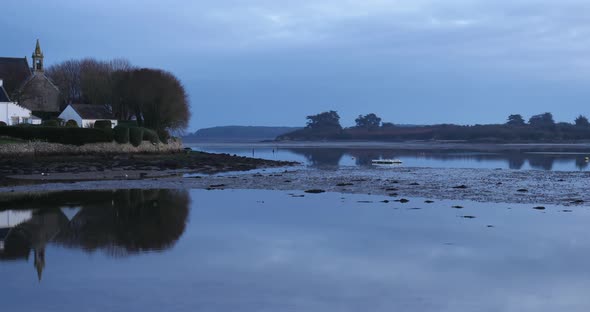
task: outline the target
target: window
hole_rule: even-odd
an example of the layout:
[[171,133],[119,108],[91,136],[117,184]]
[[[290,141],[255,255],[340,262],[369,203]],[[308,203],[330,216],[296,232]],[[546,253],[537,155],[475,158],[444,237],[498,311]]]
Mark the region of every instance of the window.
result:
[[11,117],[11,123],[12,125],[16,125],[19,124],[19,117]]

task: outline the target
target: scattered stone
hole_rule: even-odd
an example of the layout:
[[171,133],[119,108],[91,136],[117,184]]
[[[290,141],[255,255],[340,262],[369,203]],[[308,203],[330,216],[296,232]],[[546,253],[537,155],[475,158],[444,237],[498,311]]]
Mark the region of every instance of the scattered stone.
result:
[[327,191],[320,189],[309,189],[311,190],[306,190],[305,193],[315,194],[324,193]]
[[526,189],[518,189],[517,192],[528,192],[528,190]]
[[382,203],[388,203],[391,201],[387,200],[383,200],[383,201],[380,202]]
[[292,181],[290,180],[285,180],[284,183],[292,183]]
[[578,199],[577,200],[573,200],[572,203],[575,204],[581,204],[585,202],[584,200]]
[[487,225],[487,228],[494,228],[494,226],[492,225]]
[[498,182],[498,183],[495,184],[497,185],[502,185],[503,183],[502,182]]
[[396,188],[387,188],[384,190],[389,191],[398,191],[398,189]]
[[546,208],[542,206],[536,206],[538,207],[533,207],[533,209],[538,210],[545,210]]
[[357,201],[357,203],[374,203],[371,201]]
[[351,183],[338,183],[337,186],[340,187],[348,186],[352,186],[355,184]]
[[420,184],[416,182],[412,182],[414,183],[411,183],[408,185],[413,186],[419,186]]
[[574,212],[571,210],[562,210],[562,212],[569,213]]
[[397,197],[398,195],[398,193],[391,193],[389,194],[388,195],[388,196],[393,197]]
[[408,210],[420,210],[423,208],[408,208]]
[[425,203],[430,204],[434,203],[434,201],[430,200],[426,200]]
[[560,182],[564,182],[566,180],[562,179],[559,179],[556,181]]
[[405,203],[409,202],[409,200],[404,198],[396,200],[396,202]]
[[456,206],[452,206],[452,208],[458,209],[462,209],[465,207],[458,205],[454,205]]
[[457,189],[465,189],[469,188],[465,185],[457,185],[459,186],[455,186],[452,188]]
[[227,186],[224,184],[218,184],[214,185],[210,185],[209,188],[221,188]]
[[469,219],[474,219],[477,217],[469,215],[464,215],[466,216],[462,216],[462,218]]

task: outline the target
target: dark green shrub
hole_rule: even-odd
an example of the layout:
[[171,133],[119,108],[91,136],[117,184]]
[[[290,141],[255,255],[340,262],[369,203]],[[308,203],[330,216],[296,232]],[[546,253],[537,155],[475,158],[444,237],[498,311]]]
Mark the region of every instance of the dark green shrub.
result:
[[128,127],[126,127],[118,125],[113,129],[113,133],[115,141],[120,144],[125,144],[129,143],[130,132]]
[[159,142],[158,134],[153,130],[147,128],[143,128],[143,140],[145,141],[149,141],[154,144],[160,143]]
[[4,121],[0,121],[0,126],[3,127],[7,126],[7,125]]
[[133,128],[128,128],[129,130],[129,141],[132,145],[136,147],[140,145],[142,143],[143,139],[143,128],[135,127],[131,127]]
[[122,126],[131,127],[137,127],[138,125],[136,121],[134,120],[120,120],[119,122],[118,120],[118,125]]
[[168,144],[168,140],[170,139],[170,136],[168,132],[164,129],[160,129],[156,131],[158,132],[157,133],[160,141],[165,144]]
[[110,129],[112,128],[112,124],[110,120],[96,120],[93,127],[96,129]]
[[89,143],[108,142],[112,142],[113,138],[111,131],[105,131],[100,129],[80,128],[68,128],[41,126],[31,126],[29,127],[0,127],[0,136],[6,136],[23,139],[24,140],[35,140],[74,145],[81,145]]
[[71,128],[77,128],[79,127],[76,121],[71,119],[69,120],[65,123],[65,125],[66,127]]
[[46,127],[59,127],[60,125],[60,123],[56,120],[46,120],[42,122],[42,125]]

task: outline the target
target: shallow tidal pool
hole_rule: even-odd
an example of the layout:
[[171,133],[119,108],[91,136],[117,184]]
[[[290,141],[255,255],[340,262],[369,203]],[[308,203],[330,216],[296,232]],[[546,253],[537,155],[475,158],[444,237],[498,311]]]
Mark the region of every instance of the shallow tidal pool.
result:
[[589,311],[590,272],[587,268],[590,261],[590,209],[580,206],[573,207],[493,204],[458,201],[436,201],[427,204],[428,199],[408,198],[409,202],[401,203],[384,196],[249,190],[118,190],[19,195],[9,194],[0,211],[0,274],[3,284],[0,294],[1,309],[10,311],[373,311]]

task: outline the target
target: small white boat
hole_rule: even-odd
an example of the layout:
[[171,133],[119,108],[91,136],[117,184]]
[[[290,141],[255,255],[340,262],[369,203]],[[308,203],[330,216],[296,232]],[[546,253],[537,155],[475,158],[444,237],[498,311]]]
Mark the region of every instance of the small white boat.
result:
[[376,160],[372,160],[372,164],[386,165],[395,164],[402,164],[402,161],[398,159],[374,159]]

